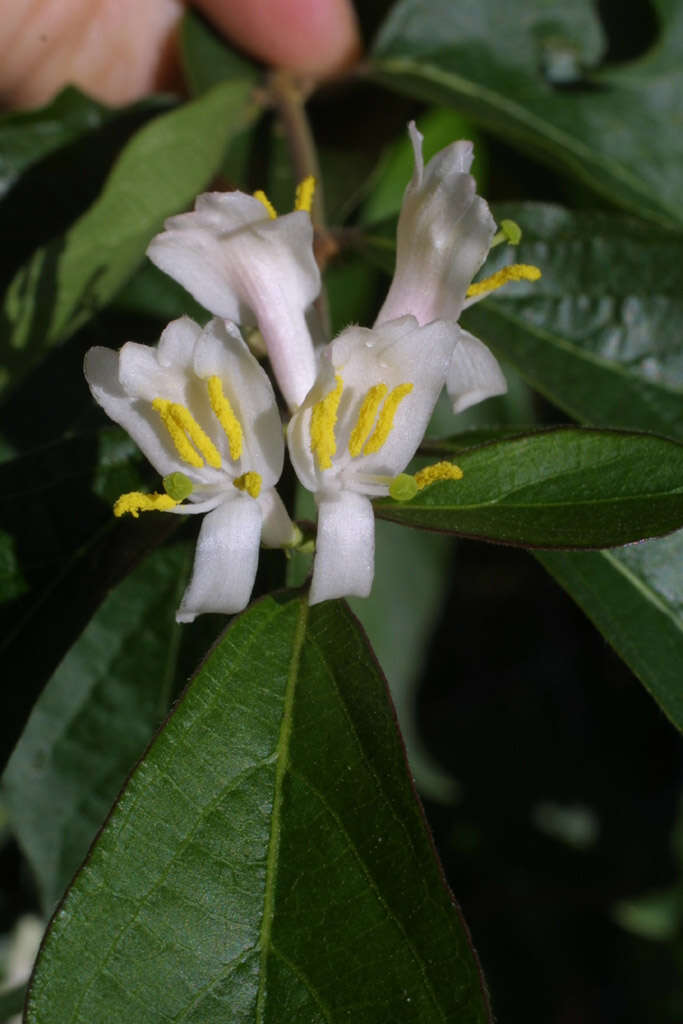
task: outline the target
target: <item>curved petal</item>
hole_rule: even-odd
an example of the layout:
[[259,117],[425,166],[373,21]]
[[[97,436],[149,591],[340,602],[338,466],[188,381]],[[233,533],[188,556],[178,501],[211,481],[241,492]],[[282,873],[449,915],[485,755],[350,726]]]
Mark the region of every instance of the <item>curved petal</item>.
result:
[[406,314],[413,314],[422,325],[436,319],[458,319],[467,287],[486,256],[495,230],[495,224],[485,201],[476,195],[476,184],[468,172],[473,157],[472,144],[465,141],[453,143],[437,154],[423,168],[421,151],[422,137],[412,125],[410,131],[415,153],[415,173],[405,192],[397,230],[396,271],[384,304],[376,320],[376,325]]
[[486,345],[468,332],[459,328],[459,339],[453,354],[447,377],[447,390],[453,405],[453,412],[458,413],[487,398],[507,392],[507,382],[496,359]]
[[166,368],[176,368],[186,374],[192,368],[194,353],[194,347],[202,331],[202,327],[186,315],[181,317],[169,323],[160,336],[157,348],[157,356],[159,364]]
[[199,534],[191,580],[184,594],[176,616],[178,622],[192,622],[198,614],[209,612],[232,614],[242,610],[250,600],[257,569],[262,520],[259,502],[241,494],[227,500],[205,516]]
[[294,543],[300,533],[292,522],[278,493],[274,488],[270,488],[260,493],[258,500],[260,504],[263,522],[261,541],[264,547],[274,548],[287,547]]
[[392,427],[383,445],[374,453],[354,458],[351,465],[359,472],[394,475],[402,470],[412,457],[423,436],[439,394],[445,382],[453,351],[460,334],[457,323],[439,320],[421,327],[409,316],[370,330],[356,327],[348,328],[329,347],[329,354],[335,370],[342,379],[349,399],[345,402],[343,393],[336,433],[338,452],[346,450],[351,432],[357,420],[360,405],[369,388],[383,382],[389,391],[406,383],[413,387],[397,407]]
[[343,491],[333,496],[325,496],[319,500],[318,530],[310,596],[310,604],[316,604],[324,600],[349,596],[367,597],[371,590],[374,573],[374,514],[370,501],[365,497],[350,491]]
[[280,478],[284,456],[284,441],[281,421],[273,389],[268,376],[248,349],[236,325],[215,319],[207,324],[196,345],[194,361],[194,373],[203,380],[215,375],[221,378],[223,391],[244,431],[244,448],[238,472],[253,471],[261,475],[263,488],[270,488]]
[[314,381],[316,365],[312,341],[304,315],[320,290],[320,274],[313,254],[313,230],[309,214],[300,210],[271,220],[260,201],[240,192],[223,196],[213,193],[198,197],[194,212],[172,218],[166,222],[166,230],[153,239],[147,252],[153,262],[180,283],[201,303],[215,315],[241,323],[256,322],[264,339],[278,383],[291,409],[300,404]]
[[162,476],[177,470],[186,472],[187,468],[179,459],[158,417],[147,403],[132,398],[124,391],[119,379],[119,353],[100,347],[94,347],[87,352],[84,361],[84,373],[92,395],[111,419],[126,430],[148,460]]
[[191,218],[194,214],[186,214],[168,221],[169,229],[154,238],[147,249],[147,256],[157,267],[177,281],[202,305],[213,314],[240,322],[245,322],[245,308],[225,271],[223,249],[218,239],[203,228],[192,227],[186,223],[180,224],[182,218]]

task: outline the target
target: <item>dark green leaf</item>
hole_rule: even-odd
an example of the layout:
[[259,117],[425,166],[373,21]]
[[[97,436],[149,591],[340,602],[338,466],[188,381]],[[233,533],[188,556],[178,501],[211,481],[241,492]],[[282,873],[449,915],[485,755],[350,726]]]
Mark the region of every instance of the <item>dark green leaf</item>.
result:
[[4,1022],[15,1015],[21,1013],[23,1008],[26,993],[27,985],[24,983],[0,994],[0,1022]]
[[629,209],[664,225],[683,224],[683,137],[672,129],[683,118],[683,5],[673,0],[654,0],[661,25],[656,47],[635,63],[598,69],[605,45],[592,3],[586,0],[563,3],[558,0],[526,0],[522,17],[519,6],[500,0],[402,0],[392,10],[379,35],[374,52],[374,77],[384,84],[432,102],[453,105],[495,133],[553,163]]
[[573,213],[554,206],[526,204],[495,209],[499,217],[510,217],[523,225],[523,241],[513,256],[495,251],[485,273],[511,261],[538,264],[544,276],[532,284],[514,284],[465,311],[461,322],[519,370],[531,384],[576,419],[590,424],[648,430],[683,438],[683,363],[679,333],[671,327],[683,319],[683,251],[680,239],[622,217],[595,213]]
[[681,667],[683,663],[683,530],[671,536],[615,551],[587,552],[537,552],[539,560],[577,602],[641,681],[677,728],[683,732],[683,688],[681,684]]
[[0,117],[0,198],[4,195],[24,171],[56,150],[65,146],[100,127],[119,113],[82,94],[74,87],[66,87],[49,105],[37,110],[7,113]]
[[147,516],[136,522],[116,521],[111,513],[112,502],[121,492],[144,487],[139,454],[132,456],[130,441],[117,429],[79,438],[72,438],[0,465],[0,537],[4,571],[0,577],[0,654],[21,684],[6,688],[0,722],[0,766],[4,764],[21,731],[37,694],[106,595],[146,553],[178,526],[174,517]]
[[28,1022],[110,1024],[153,1019],[218,1024],[259,1021],[374,1024],[445,1021],[469,1024],[491,1020],[481,978],[456,906],[446,889],[411,786],[383,679],[356,623],[344,605],[329,602],[308,610],[304,598],[265,599],[236,620],[213,651],[132,778],[54,919],[41,953],[29,996]]
[[259,77],[259,70],[256,65],[236,53],[220,35],[214,30],[195,11],[188,11],[183,18],[180,33],[181,57],[185,79],[193,95],[200,95],[220,83],[231,80],[245,83],[249,81],[255,84]]
[[0,387],[16,381],[46,349],[71,334],[112,298],[142,260],[148,242],[161,225],[165,217],[184,208],[209,181],[220,164],[227,142],[244,124],[250,113],[247,106],[248,84],[233,82],[215,87],[199,99],[155,119],[138,132],[128,144],[110,174],[101,196],[64,236],[36,252],[32,260],[19,271],[9,287],[0,316],[8,340]]
[[420,447],[418,455],[454,455],[485,444],[528,435],[540,429],[531,425],[511,425],[488,427],[476,427],[462,431],[452,437],[444,438],[427,436]]
[[189,571],[191,552],[185,545],[156,551],[108,596],[42,691],[3,775],[2,794],[10,825],[27,856],[39,888],[43,909],[49,914],[81,861],[126,777],[168,710],[176,663],[180,630],[173,618]]
[[421,491],[411,501],[400,503],[388,498],[374,501],[378,516],[413,526],[452,532],[468,536],[533,547],[591,548],[618,545],[673,531],[683,523],[683,444],[649,435],[573,428],[559,428],[517,439],[508,440],[465,451],[457,457],[464,475],[462,480],[437,482]]

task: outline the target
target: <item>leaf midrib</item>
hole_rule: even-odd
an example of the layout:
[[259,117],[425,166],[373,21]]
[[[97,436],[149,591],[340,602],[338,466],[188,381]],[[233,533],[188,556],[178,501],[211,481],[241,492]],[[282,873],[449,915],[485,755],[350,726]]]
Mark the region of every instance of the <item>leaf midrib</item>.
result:
[[271,938],[275,899],[275,890],[279,864],[281,824],[284,779],[289,766],[289,753],[293,722],[293,708],[302,650],[305,640],[309,606],[306,595],[300,601],[299,614],[294,634],[290,667],[286,686],[279,740],[275,751],[276,764],[270,838],[266,865],[263,913],[259,938],[260,954],[259,980],[256,1002],[256,1021],[260,1024],[265,1024],[265,1012],[267,961],[271,948]]

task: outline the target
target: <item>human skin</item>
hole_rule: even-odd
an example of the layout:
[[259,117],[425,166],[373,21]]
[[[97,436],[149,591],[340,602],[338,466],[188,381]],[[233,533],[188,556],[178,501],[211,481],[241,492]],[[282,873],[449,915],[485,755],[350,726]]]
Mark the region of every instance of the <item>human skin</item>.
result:
[[[156,89],[172,86],[178,79],[177,29],[185,4],[180,0],[4,0],[0,28],[0,105],[6,109],[36,107],[48,101],[64,85],[71,82],[102,101],[116,105],[128,103]],[[358,27],[350,0],[195,0],[194,5],[229,39],[261,61],[318,78],[330,77],[354,61],[360,50]]]

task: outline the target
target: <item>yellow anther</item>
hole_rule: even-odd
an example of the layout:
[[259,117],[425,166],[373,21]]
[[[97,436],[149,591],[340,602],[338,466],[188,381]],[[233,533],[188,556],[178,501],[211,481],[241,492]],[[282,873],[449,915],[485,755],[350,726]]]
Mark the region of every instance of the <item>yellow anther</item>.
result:
[[207,463],[214,468],[221,468],[220,454],[208,436],[184,406],[161,398],[155,398],[152,403],[153,408],[158,412],[171,437],[180,457],[189,464],[197,468],[203,466],[202,455]]
[[536,281],[542,276],[539,268],[533,265],[517,264],[512,264],[498,271],[489,277],[470,285],[466,294],[468,298],[474,298],[491,292],[511,281],[519,281],[523,280]]
[[219,376],[211,376],[207,382],[209,396],[212,409],[220,423],[228,439],[231,459],[235,461],[241,457],[243,442],[243,433],[241,425],[235,414],[229,401],[224,394]]
[[158,493],[146,494],[142,492],[130,492],[119,496],[113,507],[114,516],[118,518],[128,513],[137,519],[140,512],[156,510],[166,511],[175,507],[179,502],[168,495]]
[[305,178],[297,185],[295,197],[295,210],[302,210],[310,213],[312,209],[313,200],[316,182],[314,176],[310,175]]
[[460,480],[463,476],[463,472],[460,467],[450,462],[443,461],[424,468],[415,473],[414,477],[418,490],[421,490],[433,483],[444,480]]
[[260,474],[252,471],[245,473],[233,480],[233,485],[238,489],[247,493],[254,499],[259,496],[262,484],[262,478]]
[[388,390],[386,383],[381,383],[370,388],[364,399],[359,412],[356,424],[351,434],[348,447],[352,457],[358,457],[372,429],[379,408]]
[[265,208],[271,220],[277,218],[277,213],[274,207],[263,190],[257,190],[253,193],[253,197],[259,201]]
[[343,387],[343,381],[340,375],[335,375],[336,387],[314,405],[311,416],[310,431],[311,440],[310,445],[311,451],[316,458],[320,469],[325,470],[332,467],[332,457],[336,451],[336,442],[334,433]]
[[379,451],[386,441],[392,429],[396,412],[403,399],[413,390],[412,382],[406,382],[394,388],[387,397],[380,412],[375,430],[365,445],[362,454],[367,455]]

